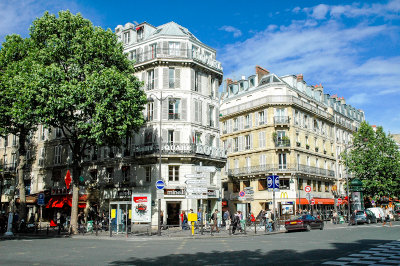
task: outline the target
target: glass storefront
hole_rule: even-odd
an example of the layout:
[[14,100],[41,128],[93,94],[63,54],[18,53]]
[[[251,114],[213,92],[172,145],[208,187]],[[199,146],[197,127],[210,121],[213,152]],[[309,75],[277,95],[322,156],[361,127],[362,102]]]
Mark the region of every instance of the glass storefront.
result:
[[121,233],[130,232],[131,221],[132,213],[131,206],[131,202],[127,201],[118,201],[116,202],[110,202],[109,213],[109,218],[111,231],[114,233]]

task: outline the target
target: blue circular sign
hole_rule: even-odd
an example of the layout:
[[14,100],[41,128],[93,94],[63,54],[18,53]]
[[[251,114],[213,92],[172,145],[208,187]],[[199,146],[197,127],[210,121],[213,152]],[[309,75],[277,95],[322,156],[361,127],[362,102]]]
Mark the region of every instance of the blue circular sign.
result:
[[162,180],[158,180],[156,183],[156,188],[159,189],[164,189],[165,185],[165,184]]
[[271,176],[270,176],[267,178],[268,188],[272,188],[273,186],[273,180]]

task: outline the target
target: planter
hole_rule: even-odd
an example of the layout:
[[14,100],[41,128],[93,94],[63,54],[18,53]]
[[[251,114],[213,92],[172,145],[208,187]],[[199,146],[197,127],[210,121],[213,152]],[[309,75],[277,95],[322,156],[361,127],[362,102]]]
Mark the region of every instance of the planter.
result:
[[309,149],[311,147],[308,145],[306,145],[306,149]]
[[297,147],[300,147],[301,145],[301,143],[300,142],[296,142]]

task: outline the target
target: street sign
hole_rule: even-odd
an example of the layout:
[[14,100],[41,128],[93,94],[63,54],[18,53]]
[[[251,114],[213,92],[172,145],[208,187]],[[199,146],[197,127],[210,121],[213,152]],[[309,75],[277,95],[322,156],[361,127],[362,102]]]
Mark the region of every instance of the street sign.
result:
[[342,204],[342,200],[343,199],[339,198],[337,200],[338,205]]
[[311,193],[306,193],[306,198],[310,203],[310,201],[312,198],[312,197]]
[[311,191],[311,186],[307,185],[308,186],[305,186],[304,190],[306,193],[310,193]]
[[45,205],[45,197],[44,193],[39,193],[38,195],[38,199],[37,203],[40,207],[41,206]]
[[315,200],[313,199],[311,199],[310,204],[313,205],[315,204]]
[[203,179],[188,179],[190,180],[186,180],[186,184],[188,185],[203,186],[201,185],[207,186],[207,180]]
[[244,197],[246,195],[244,191],[240,191],[239,194],[240,197]]
[[185,177],[188,178],[204,178],[207,176],[204,174],[186,174]]
[[186,190],[189,194],[192,193],[207,193],[208,191],[207,187],[187,187]]
[[158,180],[156,183],[156,188],[160,190],[163,189],[164,189],[165,185],[165,184],[162,180]]
[[208,199],[208,196],[203,194],[187,194],[186,197],[186,199]]
[[164,189],[157,189],[157,198],[159,199],[163,199],[164,197]]
[[215,166],[195,166],[195,171],[198,172],[216,172],[216,170]]
[[268,175],[267,182],[268,188],[269,190],[274,189],[272,190],[278,191],[279,189],[279,176],[275,175],[270,175],[269,177]]

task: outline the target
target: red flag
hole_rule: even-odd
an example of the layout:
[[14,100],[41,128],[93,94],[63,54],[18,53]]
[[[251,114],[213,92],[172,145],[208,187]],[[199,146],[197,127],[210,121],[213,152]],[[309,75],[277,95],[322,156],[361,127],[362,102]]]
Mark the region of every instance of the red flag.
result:
[[67,170],[67,175],[66,173],[65,181],[67,189],[71,188],[70,187],[71,181],[72,181],[71,177],[70,172],[71,171]]

